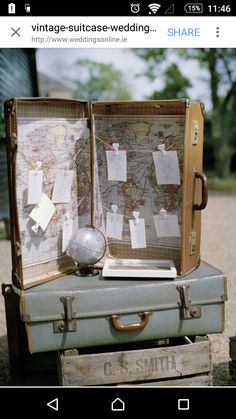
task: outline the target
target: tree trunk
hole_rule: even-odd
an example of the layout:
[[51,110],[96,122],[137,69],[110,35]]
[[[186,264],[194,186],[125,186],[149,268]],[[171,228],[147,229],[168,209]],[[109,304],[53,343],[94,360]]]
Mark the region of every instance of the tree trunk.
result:
[[213,48],[208,50],[208,62],[210,77],[211,97],[213,110],[212,115],[211,133],[214,152],[215,168],[216,176],[223,178],[229,177],[230,173],[231,163],[232,157],[235,152],[235,137],[236,133],[235,128],[236,93],[236,83],[232,81],[232,84],[226,96],[222,99],[219,95],[219,90],[220,76],[217,69],[217,50]]
[[229,130],[224,126],[223,122],[223,118],[220,105],[213,110],[212,117],[212,138],[214,154],[215,168],[216,177],[217,176],[221,178],[227,178],[230,174],[231,159],[233,154],[233,150],[230,145],[229,136]]
[[226,178],[230,176],[230,169],[231,163],[232,153],[227,146],[227,144],[219,146],[217,150],[215,150],[215,168],[216,176],[220,178]]

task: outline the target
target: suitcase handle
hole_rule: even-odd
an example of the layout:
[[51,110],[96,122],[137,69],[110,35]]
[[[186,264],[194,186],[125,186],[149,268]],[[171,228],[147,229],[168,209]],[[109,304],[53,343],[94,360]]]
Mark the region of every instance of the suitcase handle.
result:
[[202,200],[200,204],[194,204],[194,210],[198,210],[196,211],[202,210],[206,207],[208,200],[208,189],[207,178],[204,174],[197,172],[195,172],[195,177],[196,179],[200,179],[202,184]]
[[115,329],[119,331],[128,331],[126,332],[138,330],[143,328],[148,324],[149,320],[150,312],[142,312],[139,316],[142,318],[141,322],[137,323],[132,323],[122,324],[117,320],[121,317],[118,315],[111,315],[110,318],[112,324]]

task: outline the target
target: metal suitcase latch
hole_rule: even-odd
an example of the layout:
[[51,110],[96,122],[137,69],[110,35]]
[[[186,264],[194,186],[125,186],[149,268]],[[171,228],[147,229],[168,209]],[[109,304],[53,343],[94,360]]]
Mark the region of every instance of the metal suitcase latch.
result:
[[63,319],[64,320],[57,320],[53,322],[53,327],[54,333],[73,332],[77,330],[76,323],[76,319],[73,318],[74,312],[73,314],[73,309],[72,302],[74,299],[74,297],[66,296],[68,297],[61,297],[60,300],[63,304],[64,309],[64,313],[62,313]]
[[189,305],[191,304],[191,300],[189,300],[188,295],[188,290],[190,286],[190,285],[180,285],[176,287],[178,291],[180,294],[180,302],[178,302],[178,304],[180,308],[180,316],[181,320],[184,320],[196,318],[201,318],[201,306],[199,305]]

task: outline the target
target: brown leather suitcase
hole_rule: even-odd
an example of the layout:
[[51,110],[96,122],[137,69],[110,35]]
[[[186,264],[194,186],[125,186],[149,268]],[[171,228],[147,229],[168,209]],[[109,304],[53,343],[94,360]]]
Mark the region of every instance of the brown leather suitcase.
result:
[[[91,104],[92,126],[92,140],[94,144],[95,166],[95,197],[94,201],[95,209],[95,225],[102,229],[106,221],[106,214],[113,204],[118,205],[118,212],[124,214],[124,222],[122,240],[107,238],[108,242],[109,253],[114,259],[127,258],[136,260],[145,259],[173,260],[179,276],[184,275],[198,266],[200,258],[201,212],[207,204],[207,179],[202,173],[203,134],[203,105],[189,100],[158,100],[160,101],[98,102]],[[119,144],[119,149],[126,150],[127,156],[127,182],[111,182],[105,175],[106,152],[116,140]],[[132,248],[130,241],[129,220],[132,216],[132,211],[139,211],[141,217],[145,218],[146,240],[146,247]],[[179,236],[157,237],[153,214],[159,214],[164,209],[167,215],[177,218],[180,231]],[[156,174],[153,162],[153,152],[161,155],[160,146],[164,147],[164,161],[170,153],[176,153],[179,167],[180,177],[172,175],[176,168],[174,164],[167,167],[166,178],[157,180],[160,173]],[[163,171],[166,169],[163,164]]]
[[[206,179],[202,172],[203,130],[203,104],[184,99],[179,100],[104,102],[89,103],[84,101],[47,98],[20,98],[5,101],[10,196],[13,281],[18,288],[26,288],[48,281],[76,270],[76,264],[66,252],[62,235],[64,223],[70,219],[72,231],[87,225],[95,226],[106,235],[107,213],[111,211],[111,206],[116,205],[119,213],[123,215],[123,230],[121,239],[106,236],[107,244],[106,257],[133,260],[172,260],[179,276],[183,275],[198,267],[200,259],[201,212],[207,204],[207,188]],[[29,179],[34,174],[42,180],[42,193],[53,213],[42,229],[30,216],[33,209],[38,208],[38,202],[29,199]],[[127,177],[123,180],[111,180],[107,174],[107,151],[112,151],[118,142],[119,150],[126,152],[127,166]],[[62,202],[53,202],[53,209],[50,207],[58,171],[62,177],[63,170],[69,176],[71,183],[70,198]],[[129,226],[136,210],[144,220],[146,243],[143,247],[132,246]],[[174,235],[157,234],[154,217],[172,217],[180,232]],[[154,162],[163,157],[171,158],[170,167],[164,166],[164,171],[160,173],[160,167]],[[31,188],[31,199],[35,191],[39,194],[40,186],[35,182],[35,190]],[[63,186],[61,179],[59,185]]]

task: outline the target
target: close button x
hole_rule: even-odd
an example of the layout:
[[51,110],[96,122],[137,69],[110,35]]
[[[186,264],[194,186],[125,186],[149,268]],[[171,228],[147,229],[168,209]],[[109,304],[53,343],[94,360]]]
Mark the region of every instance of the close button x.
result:
[[20,27],[17,29],[15,29],[11,27],[12,31],[13,31],[11,35],[12,38],[14,35],[18,35],[20,38],[19,29],[20,31]]

